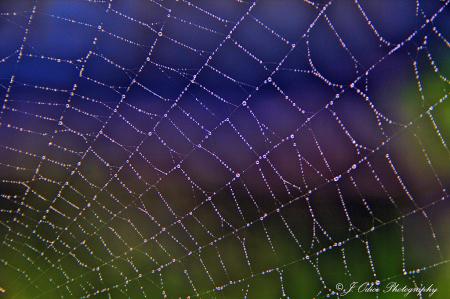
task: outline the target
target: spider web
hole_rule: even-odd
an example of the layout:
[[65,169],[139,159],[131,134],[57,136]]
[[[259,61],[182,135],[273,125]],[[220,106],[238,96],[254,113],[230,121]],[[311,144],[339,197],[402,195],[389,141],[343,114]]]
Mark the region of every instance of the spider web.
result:
[[[435,286],[435,299],[448,293],[450,251],[448,190],[450,179],[449,125],[450,28],[449,1],[254,1],[57,1],[20,1],[0,3],[0,86],[2,97],[0,132],[1,201],[0,220],[0,298],[190,298],[308,298],[339,297],[337,283],[368,282],[384,287],[391,281],[410,287]],[[359,298],[401,298],[404,293],[353,294]]]

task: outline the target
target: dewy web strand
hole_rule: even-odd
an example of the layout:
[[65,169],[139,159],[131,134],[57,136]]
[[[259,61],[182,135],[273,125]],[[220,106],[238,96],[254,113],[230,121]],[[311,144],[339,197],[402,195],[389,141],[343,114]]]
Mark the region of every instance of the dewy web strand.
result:
[[446,294],[443,275],[449,260],[449,244],[445,236],[450,160],[448,145],[448,58],[448,1],[404,3],[385,2],[379,7],[367,1],[258,1],[140,1],[130,4],[123,1],[20,1],[0,6],[0,21],[7,34],[5,46],[0,47],[0,88],[3,92],[0,129],[1,204],[0,291],[7,298],[85,298],[102,295],[111,298],[237,298],[308,298],[339,297],[352,283],[365,281],[384,288],[392,281],[412,289],[438,285],[438,295]]

